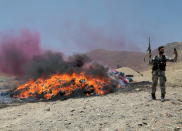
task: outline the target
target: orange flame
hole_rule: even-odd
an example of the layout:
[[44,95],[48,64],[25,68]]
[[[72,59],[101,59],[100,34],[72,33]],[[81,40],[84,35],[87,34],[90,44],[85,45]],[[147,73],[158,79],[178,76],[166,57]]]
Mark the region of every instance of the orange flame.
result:
[[64,94],[64,96],[68,96],[72,94],[76,89],[80,89],[87,90],[87,93],[84,95],[88,96],[90,95],[89,91],[91,90],[95,92],[95,93],[99,95],[103,95],[108,92],[103,90],[102,91],[103,86],[110,84],[109,79],[103,78],[94,78],[86,76],[84,73],[79,73],[81,74],[72,73],[74,74],[56,74],[52,75],[48,78],[39,78],[36,80],[35,81],[31,80],[19,86],[15,91],[16,92],[13,97],[20,98],[36,97],[40,95],[43,95],[43,98],[48,99],[50,99],[55,96],[60,92]]

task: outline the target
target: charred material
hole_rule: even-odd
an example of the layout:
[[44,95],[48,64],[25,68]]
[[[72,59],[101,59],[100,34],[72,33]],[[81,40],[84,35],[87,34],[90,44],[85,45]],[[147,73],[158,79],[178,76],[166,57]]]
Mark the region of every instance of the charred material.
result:
[[26,83],[21,85],[15,90],[13,92],[12,96],[16,98],[22,98],[22,99],[26,98],[33,97],[37,99],[51,99],[75,97],[75,96],[79,97],[80,96],[102,95],[106,94],[110,92],[113,92],[116,87],[114,84],[112,84],[110,79],[105,78],[105,79],[89,77],[83,73],[79,74],[70,74],[72,75],[66,74],[57,74],[53,75],[48,78],[40,78],[34,81],[29,81]]

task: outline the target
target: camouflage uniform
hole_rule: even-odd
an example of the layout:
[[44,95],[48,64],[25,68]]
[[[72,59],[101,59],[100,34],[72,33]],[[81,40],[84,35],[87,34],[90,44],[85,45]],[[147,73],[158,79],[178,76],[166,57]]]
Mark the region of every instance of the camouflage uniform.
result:
[[161,94],[165,94],[166,93],[165,88],[165,84],[166,80],[165,71],[155,70],[157,71],[152,71],[152,93],[155,93],[156,92],[156,88],[158,83],[158,78],[159,80],[160,87],[161,91]]
[[154,57],[150,62],[150,64],[154,65],[153,66],[152,71],[152,94],[155,94],[157,85],[158,83],[158,79],[159,81],[161,92],[161,94],[165,96],[166,92],[165,85],[167,79],[166,78],[165,74],[166,66],[166,62],[175,62],[175,60],[168,57],[164,55],[160,56],[158,55]]

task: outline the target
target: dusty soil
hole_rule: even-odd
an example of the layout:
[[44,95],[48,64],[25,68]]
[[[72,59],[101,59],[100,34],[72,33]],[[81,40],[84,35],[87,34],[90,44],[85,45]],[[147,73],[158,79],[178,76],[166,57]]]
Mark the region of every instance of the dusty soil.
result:
[[[24,103],[16,104],[0,108],[0,130],[79,130],[91,130],[95,131],[100,130],[154,130],[158,131],[159,130],[173,130],[177,131],[182,129],[182,87],[169,87],[167,95],[167,101],[162,103],[158,98],[155,102],[150,99],[149,92],[145,90],[146,91],[126,92],[120,91],[110,94],[103,96],[99,96],[83,98],[75,98],[62,101],[39,102],[31,103]],[[160,97],[158,91],[157,97]]]

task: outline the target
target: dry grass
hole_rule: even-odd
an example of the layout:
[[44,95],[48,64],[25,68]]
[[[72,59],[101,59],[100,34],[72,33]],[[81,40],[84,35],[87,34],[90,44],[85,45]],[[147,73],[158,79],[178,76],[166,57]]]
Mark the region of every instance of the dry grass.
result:
[[[167,83],[173,84],[174,86],[177,85],[175,86],[180,86],[182,85],[181,81],[182,75],[182,62],[178,62],[176,63],[169,63],[167,64],[166,75],[167,79]],[[151,70],[149,66],[148,69],[148,70],[140,73],[144,74],[143,75],[143,77],[139,76],[134,79],[137,81],[151,81],[152,76],[151,74]]]

